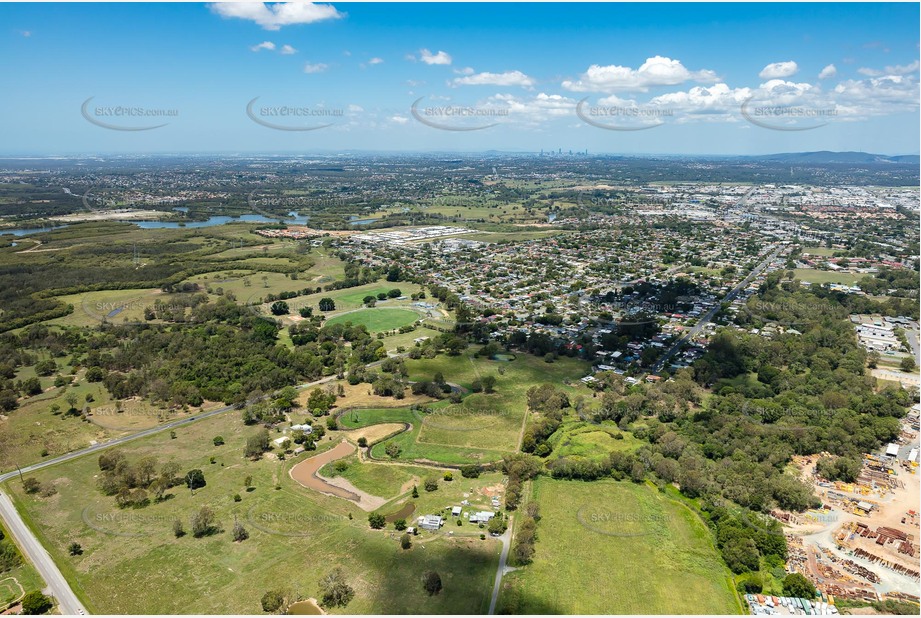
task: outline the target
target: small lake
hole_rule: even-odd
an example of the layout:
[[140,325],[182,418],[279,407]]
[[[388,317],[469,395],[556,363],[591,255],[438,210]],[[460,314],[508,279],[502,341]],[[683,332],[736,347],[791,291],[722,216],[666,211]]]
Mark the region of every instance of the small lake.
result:
[[355,218],[349,218],[349,224],[354,225],[369,225],[373,223],[377,222],[381,219],[373,218],[367,218],[363,219]]

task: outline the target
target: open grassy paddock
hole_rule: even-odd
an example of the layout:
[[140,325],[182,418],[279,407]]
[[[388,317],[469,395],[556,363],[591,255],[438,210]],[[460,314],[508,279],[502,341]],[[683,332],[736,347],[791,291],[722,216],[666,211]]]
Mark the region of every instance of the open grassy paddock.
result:
[[[133,442],[122,449],[131,461],[150,454],[161,462],[176,461],[183,471],[200,467],[208,485],[192,493],[183,486],[171,489],[172,498],[138,509],[118,509],[113,497],[104,495],[96,488],[97,457],[91,456],[37,472],[34,477],[56,490],[52,496],[25,495],[18,481],[9,482],[5,488],[92,613],[262,613],[259,602],[264,591],[286,585],[305,597],[319,597],[318,579],[339,565],[356,591],[354,601],[337,613],[486,613],[500,547],[494,540],[425,533],[415,539],[411,550],[402,550],[391,525],[384,531],[370,531],[365,513],[346,500],[325,496],[299,486],[286,473],[294,461],[279,461],[270,455],[256,463],[243,457],[244,440],[257,430],[243,425],[239,414],[231,412],[181,429],[174,440],[166,433]],[[221,532],[197,540],[189,534],[177,540],[172,533],[172,521],[181,518],[188,532],[191,515],[205,504],[214,510]],[[438,570],[445,584],[442,593],[430,598],[421,587],[420,577],[425,570]],[[464,488],[459,484],[443,487],[424,498],[433,502],[460,501]],[[251,537],[235,544],[229,535],[235,520],[243,523]],[[84,555],[71,558],[66,549],[72,540],[82,544]],[[319,444],[323,450],[340,441],[335,432]],[[378,476],[369,481],[383,488],[393,481]],[[253,492],[244,490],[244,477],[253,476]],[[227,443],[217,448],[211,442],[219,434]],[[453,487],[459,495],[446,494]]]
[[646,484],[609,481],[586,482],[553,480],[541,477],[534,481],[532,499],[540,503],[541,517],[537,531],[538,539],[533,563],[506,576],[500,596],[498,613],[595,614],[739,614],[741,610],[731,585],[731,577],[714,546],[710,532],[692,511]]

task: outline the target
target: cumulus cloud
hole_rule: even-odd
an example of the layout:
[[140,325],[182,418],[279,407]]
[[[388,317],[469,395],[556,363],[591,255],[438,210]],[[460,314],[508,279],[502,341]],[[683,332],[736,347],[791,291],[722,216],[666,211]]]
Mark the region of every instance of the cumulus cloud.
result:
[[393,115],[389,120],[394,123],[401,125],[406,125],[410,120],[406,117],[398,115]]
[[823,68],[820,72],[818,76],[819,79],[825,79],[837,76],[837,70],[834,64],[829,64]]
[[375,65],[383,63],[385,61],[381,58],[377,57],[374,57],[367,61],[369,65]]
[[280,52],[283,55],[294,55],[297,51],[293,46],[286,44],[281,47]]
[[268,50],[270,51],[275,50],[276,46],[273,42],[269,41],[266,41],[250,47],[251,51],[256,52],[263,50]]
[[535,83],[534,79],[517,70],[500,73],[483,72],[479,73],[469,74],[463,77],[454,78],[451,83],[456,86],[463,85],[481,85],[512,86],[531,87]]
[[325,71],[328,67],[328,65],[323,63],[311,63],[307,62],[304,67],[304,73],[311,74],[320,73]]
[[916,72],[919,70],[919,61],[917,60],[907,65],[896,65],[886,66],[883,70],[879,70],[870,68],[859,68],[857,73],[871,77],[876,77],[886,75],[904,75]]
[[690,80],[707,83],[716,81],[716,75],[712,70],[691,71],[684,67],[680,61],[660,56],[655,56],[648,59],[637,69],[616,65],[592,65],[576,80],[567,80],[562,83],[563,89],[578,92],[646,91],[651,87],[677,85]]
[[798,70],[798,66],[796,62],[792,61],[783,61],[769,64],[763,68],[759,75],[760,78],[765,80],[789,77],[795,74]]
[[475,70],[471,67],[466,67],[458,69],[454,69],[454,73],[460,75],[471,75],[475,73]]
[[283,2],[268,4],[261,2],[223,2],[210,4],[209,8],[215,13],[225,18],[236,18],[251,21],[259,25],[266,30],[279,30],[282,26],[301,24],[308,24],[331,19],[338,19],[344,16],[331,5],[308,2]]
[[419,52],[419,60],[429,65],[449,65],[452,63],[452,59],[450,55],[442,50],[434,54],[427,49],[421,49]]

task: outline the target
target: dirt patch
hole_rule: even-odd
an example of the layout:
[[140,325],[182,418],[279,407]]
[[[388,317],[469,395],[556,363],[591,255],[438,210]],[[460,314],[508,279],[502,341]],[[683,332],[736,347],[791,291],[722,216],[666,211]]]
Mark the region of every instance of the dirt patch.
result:
[[343,478],[327,478],[320,475],[318,471],[326,464],[349,456],[355,451],[356,447],[344,440],[328,451],[301,461],[290,469],[289,474],[291,478],[303,486],[315,491],[354,502],[365,511],[372,511],[384,504],[386,500],[362,491]]
[[357,429],[341,431],[339,435],[353,442],[357,442],[360,437],[365,437],[370,445],[386,437],[403,429],[405,424],[399,423],[384,423]]

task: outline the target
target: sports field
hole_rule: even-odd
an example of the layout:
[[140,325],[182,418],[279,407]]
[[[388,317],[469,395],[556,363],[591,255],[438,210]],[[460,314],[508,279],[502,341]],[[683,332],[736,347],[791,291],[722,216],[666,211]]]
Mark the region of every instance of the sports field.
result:
[[419,315],[413,310],[393,308],[369,308],[342,314],[328,320],[325,324],[342,324],[350,322],[354,325],[365,326],[369,332],[373,333],[398,329],[403,326],[409,325],[419,319]]

